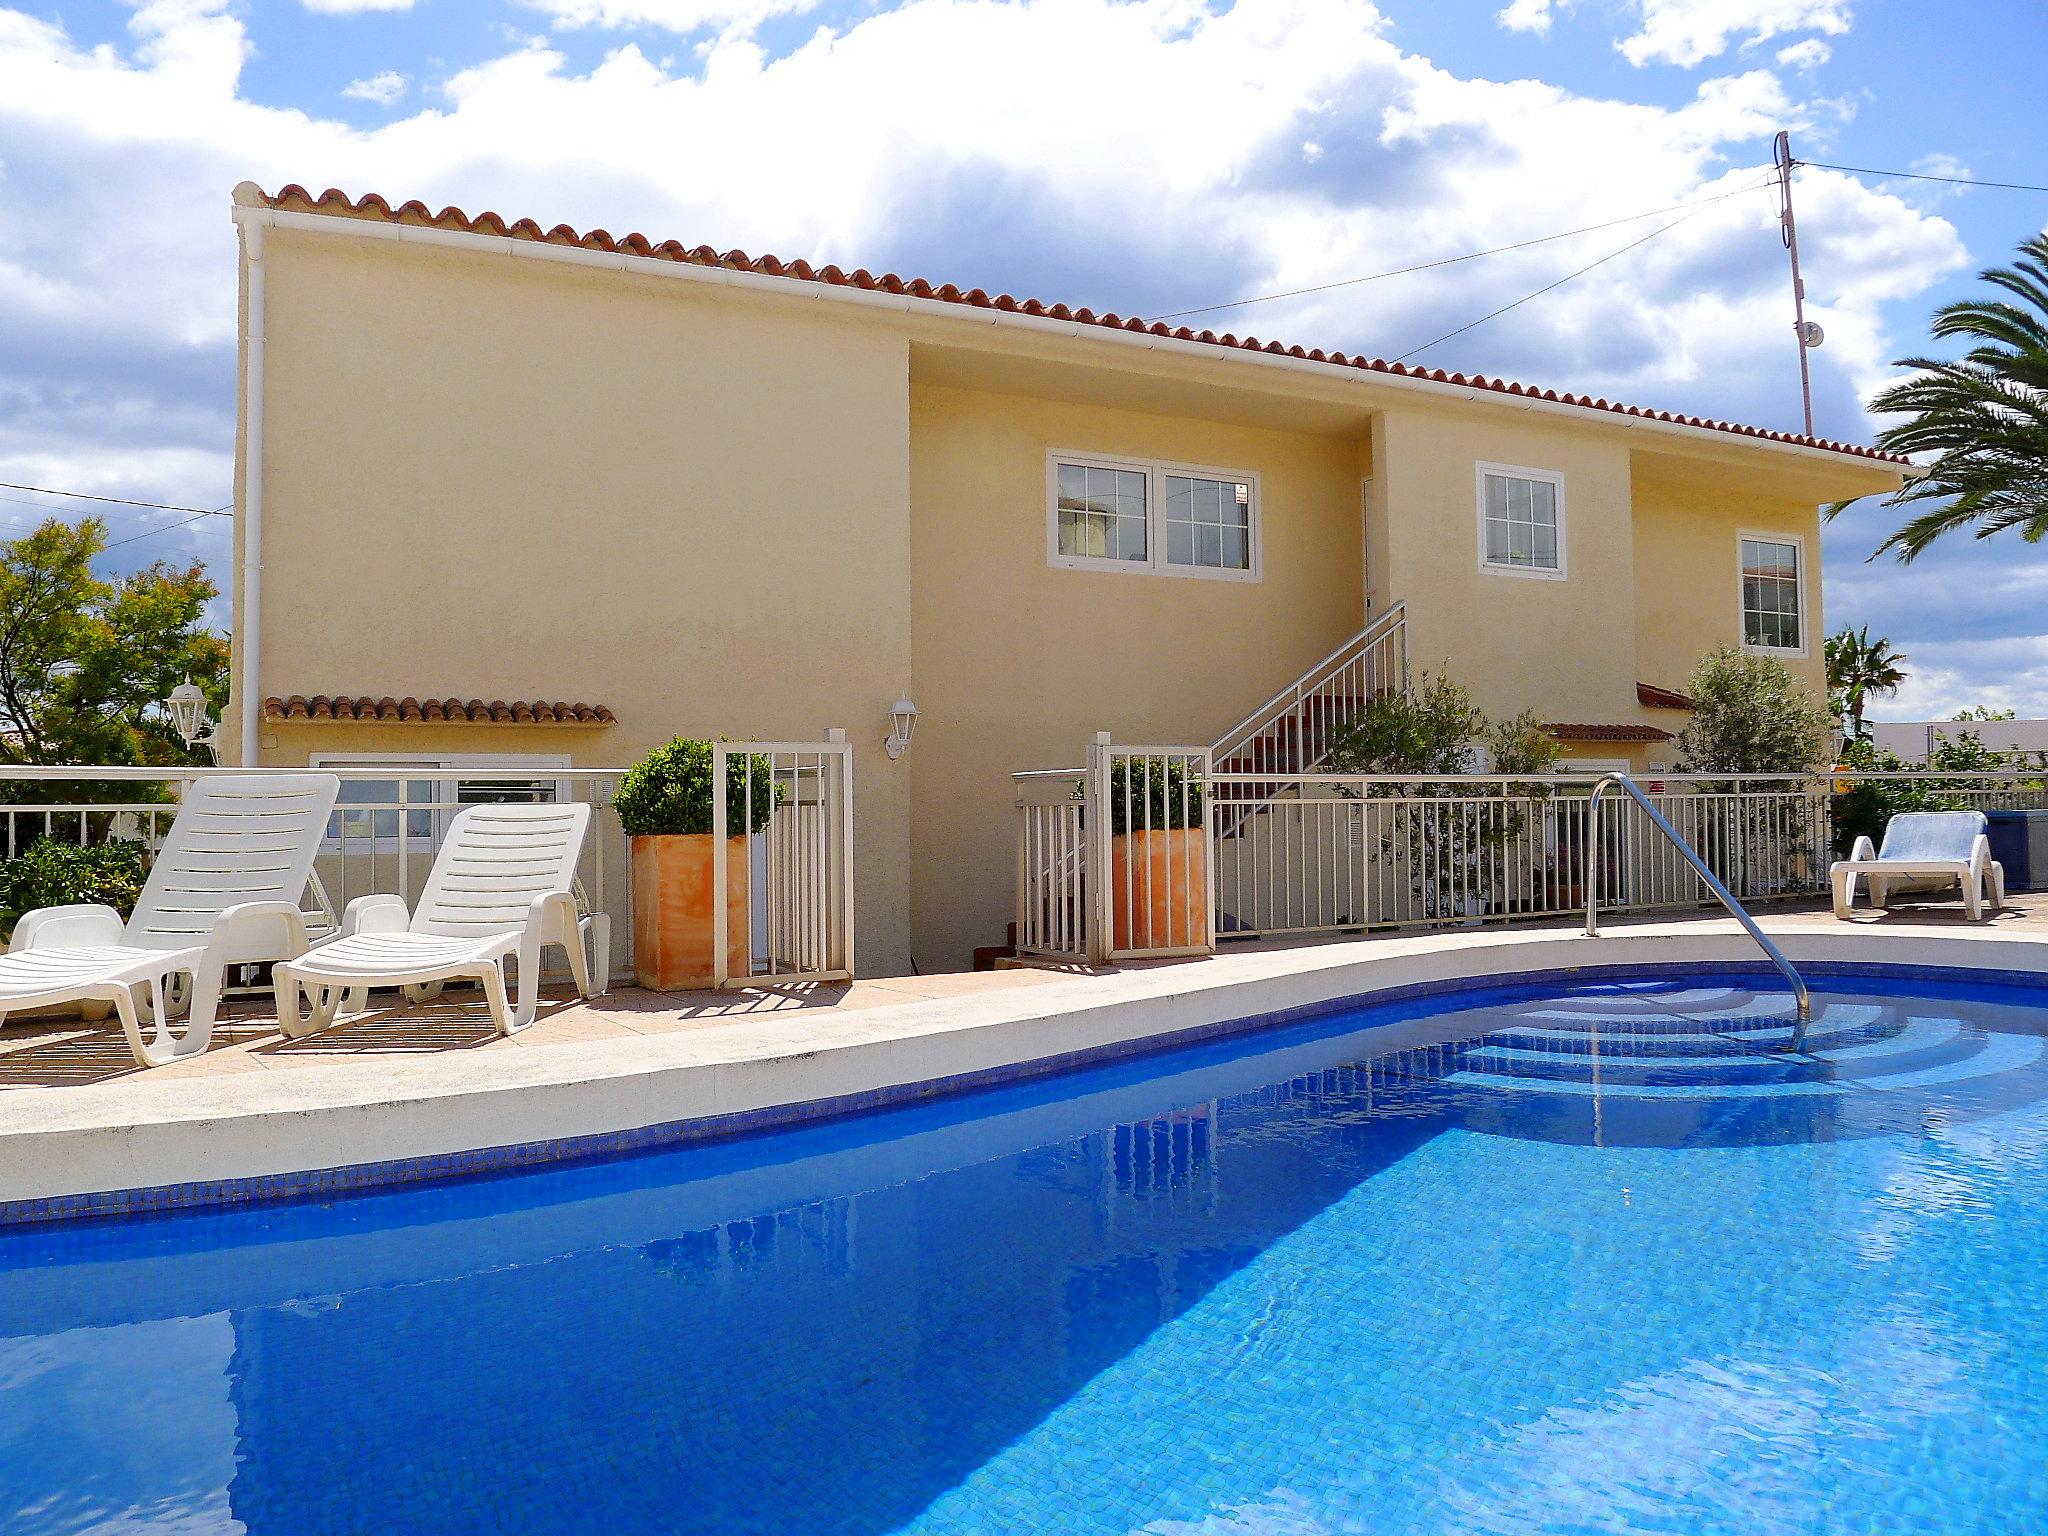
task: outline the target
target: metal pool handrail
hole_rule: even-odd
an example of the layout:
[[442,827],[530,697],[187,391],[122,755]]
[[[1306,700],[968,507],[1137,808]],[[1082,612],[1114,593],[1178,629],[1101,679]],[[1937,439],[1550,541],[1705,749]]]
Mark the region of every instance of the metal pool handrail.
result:
[[[1604,776],[1594,787],[1588,807],[1588,826],[1597,832],[1597,814],[1602,795],[1611,785],[1621,788],[1647,815],[1652,823],[1689,864],[1724,907],[1744,927],[1791,986],[1796,1002],[1797,1016],[1792,1043],[1794,1051],[1804,1050],[1807,1024],[1811,1017],[1810,991],[1794,967],[1691,846],[1664,817],[1627,773],[1615,773]],[[1586,934],[1597,937],[1598,879],[1588,879]]]

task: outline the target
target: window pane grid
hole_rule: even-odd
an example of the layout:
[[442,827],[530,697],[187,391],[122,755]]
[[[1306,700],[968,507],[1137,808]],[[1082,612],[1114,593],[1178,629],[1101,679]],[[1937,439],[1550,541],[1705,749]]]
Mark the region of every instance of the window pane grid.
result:
[[1560,569],[1555,485],[1551,481],[1487,472],[1483,480],[1485,563],[1519,569],[1556,571]]
[[1055,557],[1248,576],[1253,569],[1253,489],[1250,480],[1171,471],[1162,466],[1126,467],[1055,459],[1053,512]]
[[1170,474],[1164,477],[1168,563],[1176,565],[1241,571],[1250,569],[1250,486],[1239,482]]
[[1143,471],[1062,462],[1057,467],[1059,548],[1061,555],[1145,563],[1150,558],[1147,474]]
[[1799,548],[1795,543],[1744,538],[1740,541],[1743,639],[1747,646],[1764,649],[1797,650],[1801,644]]

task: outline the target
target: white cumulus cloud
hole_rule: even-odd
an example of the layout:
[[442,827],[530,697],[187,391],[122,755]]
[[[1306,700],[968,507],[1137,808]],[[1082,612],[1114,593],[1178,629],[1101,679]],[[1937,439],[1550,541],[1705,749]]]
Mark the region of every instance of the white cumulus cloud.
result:
[[[1366,0],[1243,0],[1222,12],[1194,0],[913,0],[816,34],[780,57],[729,29],[750,7],[735,0],[672,7],[723,26],[675,70],[626,44],[584,69],[544,44],[521,44],[435,84],[437,109],[403,112],[371,128],[249,99],[241,80],[252,25],[223,0],[161,0],[135,11],[122,46],[75,41],[58,24],[0,7],[0,163],[36,166],[36,175],[0,177],[0,478],[89,489],[116,484],[195,506],[226,501],[232,463],[236,269],[228,192],[241,179],[384,195],[908,273],[1133,313],[1159,314],[1337,281],[1609,220],[1615,227],[1454,268],[1191,317],[1195,324],[1391,356],[1438,337],[1667,223],[1630,216],[1718,197],[1642,247],[1423,356],[1433,363],[1782,427],[1797,420],[1785,275],[1766,178],[1768,134],[1808,111],[1764,68],[1708,80],[1676,107],[1585,95],[1538,82],[1465,79],[1403,50]],[[1951,225],[1892,191],[1813,169],[1800,184],[1810,309],[1829,331],[1815,380],[1824,432],[1867,436],[1859,397],[1906,345],[1886,329],[1884,306],[1919,293],[1966,259]],[[163,541],[218,537],[203,525]]]
[[1541,34],[1549,31],[1556,13],[1563,9],[1568,9],[1568,0],[1510,0],[1509,4],[1496,14],[1496,21],[1507,30],[1530,32]]
[[353,81],[343,89],[342,96],[388,106],[397,102],[407,89],[408,79],[404,74],[394,71],[384,71],[369,77]]
[[1734,44],[1757,45],[1796,31],[1816,31],[1839,36],[1849,31],[1853,14],[1849,0],[1634,0],[1640,14],[1640,28],[1618,44],[1625,57],[1636,66],[1656,61],[1690,67],[1721,54]]
[[1812,70],[1828,62],[1832,55],[1832,50],[1828,44],[1817,38],[1808,38],[1778,50],[1776,61],[1782,66],[1804,70]]
[[416,0],[300,0],[305,9],[312,12],[327,14],[353,14],[367,12],[391,12],[412,10]]

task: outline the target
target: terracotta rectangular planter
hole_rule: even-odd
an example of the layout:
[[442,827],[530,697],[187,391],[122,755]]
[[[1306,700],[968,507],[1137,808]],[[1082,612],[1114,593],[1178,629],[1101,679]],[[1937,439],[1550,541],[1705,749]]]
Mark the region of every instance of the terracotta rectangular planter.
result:
[[[667,991],[715,986],[713,917],[714,907],[713,837],[708,834],[636,836],[631,839],[635,981],[644,988]],[[749,839],[741,835],[726,840],[727,976],[744,979],[751,971]]]
[[1113,945],[1116,950],[1207,948],[1212,944],[1206,866],[1206,838],[1202,828],[1138,831],[1111,838],[1110,893]]

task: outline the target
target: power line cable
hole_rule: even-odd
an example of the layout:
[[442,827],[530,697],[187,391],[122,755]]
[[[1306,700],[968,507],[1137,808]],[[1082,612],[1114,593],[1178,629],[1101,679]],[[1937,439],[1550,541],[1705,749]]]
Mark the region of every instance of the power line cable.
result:
[[1695,201],[1637,213],[1552,234],[1357,277],[1342,279],[1296,289],[1160,314],[1154,318],[1164,321],[1283,299],[1295,298],[1451,266],[1485,257],[1522,250],[1676,212],[1695,210],[1773,184],[1776,173],[1762,180]]
[[104,553],[113,549],[195,524],[228,511],[228,506],[218,509],[202,509],[194,516],[118,540],[113,541],[103,546],[100,552]]
[[[34,485],[0,481],[0,489],[19,490],[45,495],[151,510],[192,513],[204,516],[220,515],[231,509],[232,505],[217,509],[209,509],[62,490]],[[39,505],[22,501],[21,505]]]
[[1671,230],[1695,215],[1686,214],[1538,289],[1432,340],[1398,355],[1392,361],[1401,362],[1491,320],[1566,284]]
[[1795,165],[1835,171],[1854,175],[1896,179],[1908,179],[1976,187],[2048,193],[2048,185],[2031,184],[1981,179],[1970,177],[1852,167],[1810,160],[1797,160]]

